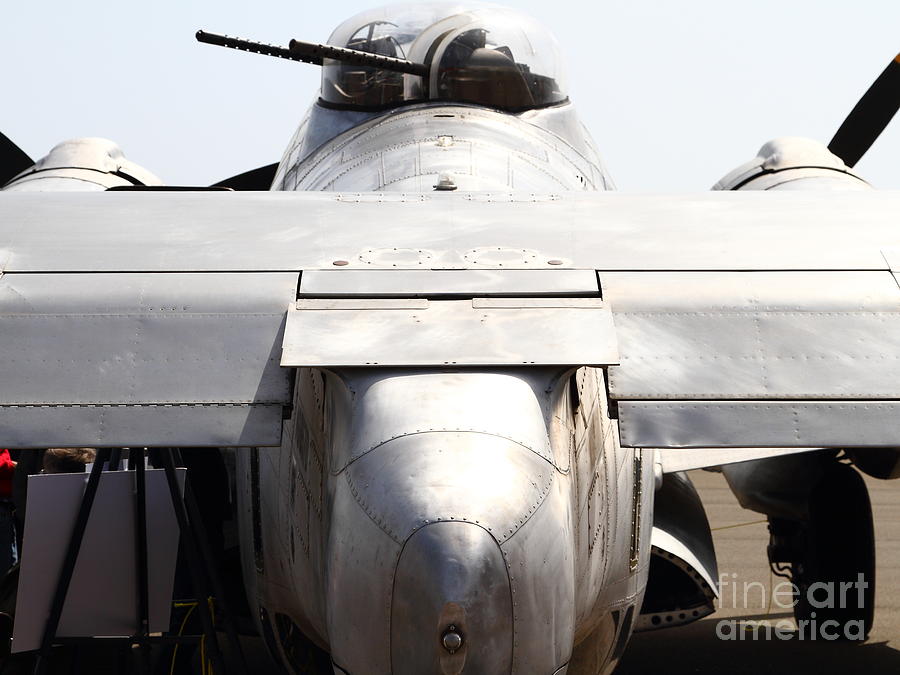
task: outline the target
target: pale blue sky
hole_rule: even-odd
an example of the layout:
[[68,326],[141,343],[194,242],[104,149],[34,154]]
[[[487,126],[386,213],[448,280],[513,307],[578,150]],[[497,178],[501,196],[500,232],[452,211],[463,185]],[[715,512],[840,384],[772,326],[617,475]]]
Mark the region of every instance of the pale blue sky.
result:
[[[568,69],[569,90],[620,189],[657,191],[705,190],[731,168],[752,157],[763,142],[778,135],[805,135],[827,142],[853,104],[900,48],[900,2],[889,0],[757,0],[737,3],[723,0],[573,2],[569,0],[512,0],[503,4],[520,8],[545,23],[558,37]],[[318,67],[197,44],[192,36],[197,28],[284,45],[293,37],[323,42],[335,25],[356,12],[382,3],[342,0],[337,2],[198,0],[140,2],[85,0],[74,2],[6,3],[0,24],[0,42],[5,60],[0,128],[36,159],[63,138],[92,135],[109,137],[120,144],[128,156],[173,184],[205,184],[278,159],[318,86]],[[879,187],[900,189],[900,121],[895,121],[856,168]]]

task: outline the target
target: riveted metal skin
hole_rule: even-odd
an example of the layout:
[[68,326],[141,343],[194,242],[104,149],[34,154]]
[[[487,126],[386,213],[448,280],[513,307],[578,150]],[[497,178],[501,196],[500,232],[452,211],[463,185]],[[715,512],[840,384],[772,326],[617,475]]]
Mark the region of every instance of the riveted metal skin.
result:
[[[347,673],[424,672],[553,673],[566,668],[575,653],[603,639],[609,650],[632,629],[612,622],[611,612],[639,606],[648,568],[650,527],[634,523],[634,512],[652,513],[653,461],[634,462],[636,451],[621,448],[607,409],[602,370],[522,367],[459,370],[399,368],[298,369],[294,390],[294,417],[285,421],[281,451],[259,451],[260,533],[253,537],[252,488],[246,482],[240,492],[246,541],[259,540],[264,571],[260,572],[252,552],[244,552],[244,573],[254,577],[252,601],[269,615],[286,614]],[[454,625],[462,645],[451,654],[442,641]],[[639,563],[633,570],[629,562],[635,531]],[[569,667],[569,674],[593,672]]]
[[296,290],[297,274],[171,274],[0,274],[0,310],[5,356],[0,362],[0,435],[4,447],[54,447],[81,444],[90,447],[120,447],[169,446],[279,445],[282,408],[290,402],[290,372],[278,367],[280,346],[283,340],[284,308]]
[[[715,610],[715,600],[718,595],[719,575],[710,527],[700,498],[687,473],[676,472],[664,474],[661,487],[656,490],[651,539],[653,561],[644,602],[636,624],[636,630],[651,630],[690,623],[710,614]],[[673,568],[682,574],[683,582],[677,585],[671,583]],[[654,580],[654,569],[659,570]]]
[[[519,297],[515,298],[480,298],[460,300],[394,299],[301,299],[288,314],[281,364],[285,366],[494,366],[526,364],[557,365],[607,365],[619,362],[612,313],[598,297],[566,298]],[[528,329],[534,324],[543,327],[538,333]]]
[[[341,504],[339,514],[357,509],[380,531],[380,537],[354,538],[353,549],[367,571],[372,569],[368,556],[391,550],[384,563],[413,574],[398,556],[416,540],[417,532],[436,523],[464,523],[484,531],[509,572],[510,640],[520,643],[508,656],[514,663],[521,659],[549,673],[568,657],[557,653],[558,645],[571,644],[571,615],[574,604],[574,561],[555,540],[565,542],[572,532],[567,526],[565,492],[554,488],[562,475],[554,464],[548,422],[552,401],[546,391],[558,374],[549,369],[447,372],[404,370],[371,371],[353,370],[336,372],[351,395],[339,399],[353,402],[352,410],[335,410],[336,417],[353,420],[347,455],[335,448],[335,458],[348,463],[337,477],[335,497]],[[398,593],[398,572],[391,571],[393,582],[385,585],[384,604],[373,602],[370,610],[361,613],[359,594],[351,591],[351,579],[362,575],[342,549],[331,554],[329,574],[344,580],[327,602],[335,633],[344,633],[342,621],[366,612],[369,633],[390,624],[393,637],[383,644],[395,643],[411,624],[397,629],[391,592]],[[358,649],[358,633],[352,631],[332,646],[332,655],[350,672],[376,672],[363,670],[371,655]],[[501,634],[485,633],[481,639],[490,645],[503,638],[502,622],[486,622],[474,605],[466,606],[454,592],[434,599],[435,607],[454,601],[465,610],[468,624],[491,625]],[[467,559],[474,575],[483,563],[454,548],[451,538],[432,563],[443,557]],[[529,611],[523,616],[554,616],[550,628],[514,616],[523,603]],[[438,588],[443,583],[441,567],[425,565],[415,574],[432,575]],[[556,523],[524,534],[531,519],[542,516]],[[541,588],[541,614],[532,606],[532,587]],[[433,658],[440,634],[435,631],[429,643],[429,658]],[[521,565],[539,556],[544,563],[523,571]],[[465,652],[481,653],[470,635]],[[345,530],[343,523],[332,522],[332,532]],[[437,614],[429,622],[430,630],[437,631]]]
[[[0,447],[95,446],[242,446],[237,466],[244,579],[261,634],[282,662],[300,672],[315,647],[331,654],[327,672],[361,675],[407,672],[608,675],[622,656],[643,600],[652,550],[708,584],[712,570],[695,537],[654,527],[655,448],[747,448],[897,447],[900,330],[900,194],[874,193],[821,145],[776,141],[716,187],[763,188],[767,194],[617,195],[571,103],[517,114],[445,102],[374,111],[312,107],[279,164],[270,193],[73,193],[157,182],[104,140],[66,142],[6,186],[0,208]],[[756,467],[724,469],[743,504],[777,514],[775,458]],[[700,467],[694,452],[678,463]]]
[[[294,139],[295,148],[289,148],[275,177],[274,188],[279,190],[328,191],[354,190],[407,192],[472,190],[521,191],[592,190],[614,189],[612,183],[593,148],[583,140],[587,135],[579,128],[573,106],[568,103],[559,106],[555,114],[513,115],[467,105],[415,105],[359,123],[325,142],[308,155],[302,156],[310,143],[305,136],[318,135],[312,126]],[[322,136],[341,130],[341,124],[329,125],[321,106],[315,106],[311,119],[329,129]],[[563,129],[568,139],[548,129]]]
[[501,544],[517,532],[523,521],[539,508],[547,496],[554,478],[552,465],[524,445],[484,433],[427,432],[409,435],[386,442],[353,463],[344,473],[347,484],[359,506],[372,516],[386,534],[401,544],[415,531],[427,525],[445,520],[467,522],[484,527]]
[[[313,154],[333,145],[333,141],[346,132],[383,116],[384,112],[351,110],[327,108],[317,103],[312,105],[295,133],[282,158],[274,182],[277,189],[290,190],[302,163]],[[573,105],[563,104],[529,111],[514,116],[520,122],[536,128],[534,133],[541,134],[547,139],[555,137],[550,147],[564,146],[580,155],[594,166],[609,189],[612,189],[612,181],[601,160]],[[477,112],[476,106],[454,105],[449,111],[434,111],[438,107],[449,107],[426,104],[411,107],[422,110],[430,109],[433,114],[454,116],[458,113]],[[431,141],[439,147],[447,148],[456,144],[452,136],[439,134]],[[514,117],[506,114],[507,119]]]
[[349,409],[335,412],[347,413],[346,422],[338,433],[349,433],[347,441],[334,445],[333,468],[334,473],[342,471],[351,463],[387,442],[404,437],[428,433],[484,434],[519,445],[545,461],[562,465],[562,457],[555,459],[545,421],[550,403],[545,396],[536,395],[535,391],[546,385],[547,371],[536,368],[442,370],[437,368],[425,369],[358,369],[338,370],[340,377],[346,380],[347,395],[339,398]]
[[[547,191],[536,192],[368,193],[252,193],[166,193],[164,200],[159,194],[120,192],[97,194],[4,192],[0,205],[0,255],[6,272],[291,271],[334,268],[333,260],[347,260],[350,268],[480,268],[482,258],[466,258],[470,251],[486,251],[499,245],[519,252],[517,261],[487,259],[485,268],[526,269],[557,259],[574,268],[608,271],[709,272],[710,288],[718,271],[889,271],[882,250],[900,249],[900,234],[896,227],[900,193],[869,191],[845,193],[773,192],[716,192],[685,195]],[[418,253],[402,261],[389,262],[370,252],[398,248]],[[798,291],[797,302],[813,302],[807,289]],[[429,262],[420,266],[419,249],[427,253]],[[540,254],[529,263],[523,250]],[[853,224],[853,237],[847,237],[848,222]],[[677,255],[673,256],[672,242],[678,242]]]
[[[512,665],[513,635],[512,603],[508,572],[498,542],[483,527],[469,523],[437,522],[420,529],[406,542],[397,567],[392,605],[391,630],[392,673],[399,675],[418,675],[422,673],[439,673],[451,675],[464,672],[509,673]],[[458,615],[450,625],[446,623],[446,615],[452,613]]]

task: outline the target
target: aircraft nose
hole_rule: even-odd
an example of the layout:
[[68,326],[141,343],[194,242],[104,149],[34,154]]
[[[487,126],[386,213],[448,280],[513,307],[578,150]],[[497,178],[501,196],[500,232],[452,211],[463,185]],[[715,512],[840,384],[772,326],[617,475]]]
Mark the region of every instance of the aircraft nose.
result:
[[349,464],[335,490],[328,564],[328,631],[334,663],[353,675],[376,673],[454,675],[465,673],[554,673],[569,657],[573,628],[574,586],[567,512],[552,463],[525,443],[489,433],[456,430],[411,432],[379,444]]
[[346,471],[347,480],[358,503],[374,521],[398,543],[406,541],[415,530],[436,522],[456,520],[481,525],[502,544],[519,529],[541,505],[550,489],[554,475],[553,467],[540,454],[524,444],[490,434],[471,432],[442,432],[413,433],[384,443],[351,464]]
[[391,616],[391,654],[392,672],[396,675],[420,675],[425,672],[452,675],[463,672],[482,673],[510,672],[512,661],[513,631],[510,581],[499,546],[494,538],[481,526],[460,522],[438,522],[419,529],[406,541],[396,569]]

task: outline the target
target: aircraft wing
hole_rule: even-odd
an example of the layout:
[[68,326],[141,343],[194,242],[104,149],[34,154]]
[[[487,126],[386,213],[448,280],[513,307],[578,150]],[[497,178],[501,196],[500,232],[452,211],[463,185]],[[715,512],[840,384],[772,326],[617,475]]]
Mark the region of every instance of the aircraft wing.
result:
[[0,193],[0,447],[277,445],[291,393],[288,365],[608,365],[610,395],[618,409],[623,444],[641,448],[900,446],[900,286],[900,192],[853,193],[713,193],[693,195],[577,194],[562,195],[253,193]]

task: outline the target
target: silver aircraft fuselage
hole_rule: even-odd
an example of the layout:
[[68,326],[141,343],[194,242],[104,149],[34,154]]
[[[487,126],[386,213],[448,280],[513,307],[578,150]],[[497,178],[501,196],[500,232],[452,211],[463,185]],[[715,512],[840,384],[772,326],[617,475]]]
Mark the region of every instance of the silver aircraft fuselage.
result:
[[[245,579],[270,649],[296,672],[306,667],[308,640],[331,655],[335,671],[359,675],[371,673],[602,673],[614,669],[634,626],[648,575],[654,477],[652,453],[620,447],[616,420],[610,417],[603,369],[526,366],[515,368],[396,368],[298,369],[292,415],[284,421],[282,449],[241,450],[238,465],[241,533]],[[561,190],[610,188],[610,183],[569,103],[517,116],[471,106],[426,105],[348,120],[348,114],[315,106],[288,149],[274,183],[275,188],[353,191],[430,191],[444,179],[460,189],[549,194]]]
[[[682,625],[714,612],[718,575],[709,521],[686,470],[742,462],[722,471],[742,505],[766,514],[771,524],[770,561],[803,589],[874,573],[874,537],[865,485],[833,452],[840,447],[860,469],[882,479],[900,476],[896,434],[897,380],[887,358],[898,342],[896,197],[830,200],[820,190],[869,190],[850,168],[871,143],[857,133],[900,72],[893,61],[830,144],[778,138],[714,186],[721,190],[820,191],[804,199],[646,196],[613,201],[576,193],[614,188],[569,100],[554,39],[534,20],[476,0],[448,0],[369,10],[338,25],[326,45],[299,42],[280,47],[198,32],[200,41],[321,65],[321,93],[279,162],[221,182],[239,189],[330,192],[326,195],[128,195],[161,183],[102,138],[65,141],[29,168],[19,148],[0,142],[16,172],[1,189],[16,192],[127,190],[96,200],[18,194],[3,204],[3,311],[12,332],[5,342],[4,448],[90,445],[100,447],[239,447],[235,472],[243,579],[259,632],[273,656],[293,673],[607,675],[617,666],[632,632]],[[834,622],[872,627],[872,594]],[[830,448],[780,464],[781,454]],[[811,591],[795,613],[803,621],[812,603]]]

